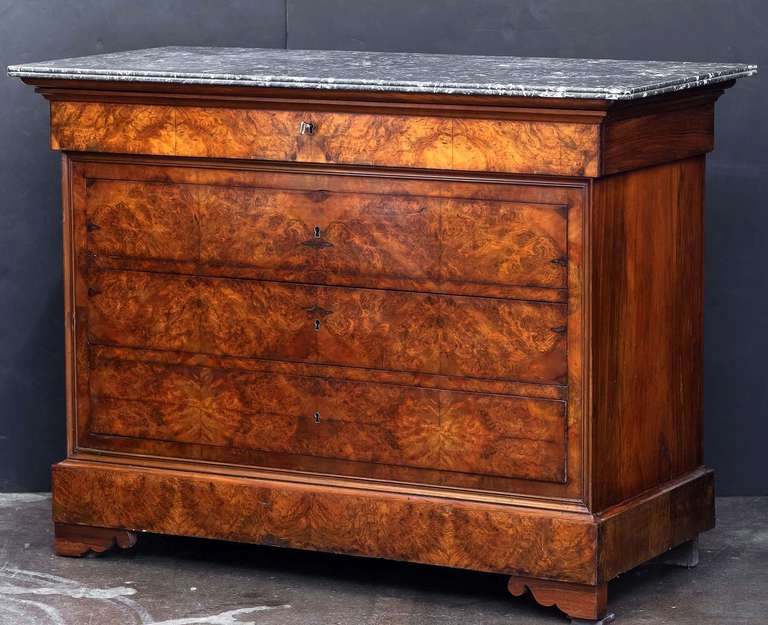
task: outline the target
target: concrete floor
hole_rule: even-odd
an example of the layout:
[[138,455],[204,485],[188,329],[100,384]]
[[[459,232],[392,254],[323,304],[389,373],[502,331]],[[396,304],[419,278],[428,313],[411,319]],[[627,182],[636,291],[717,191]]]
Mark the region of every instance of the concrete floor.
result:
[[[0,495],[0,625],[530,625],[565,625],[569,621],[555,609],[537,606],[529,596],[516,599],[505,593],[505,577],[440,568],[204,540],[143,535],[133,550],[80,559],[54,557],[51,550],[50,499],[44,494]],[[718,500],[718,528],[701,537],[701,564],[692,570],[649,564],[623,576],[609,585],[609,603],[619,625],[768,625],[768,498],[731,498]]]

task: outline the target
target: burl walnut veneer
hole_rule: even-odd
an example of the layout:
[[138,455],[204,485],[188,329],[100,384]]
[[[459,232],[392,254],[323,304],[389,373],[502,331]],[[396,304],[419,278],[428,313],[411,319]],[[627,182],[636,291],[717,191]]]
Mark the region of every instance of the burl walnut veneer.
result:
[[[134,545],[137,531],[218,538],[467,568],[510,575],[509,590],[558,607],[575,619],[606,619],[607,582],[624,571],[695,538],[714,524],[713,473],[702,466],[702,216],[705,154],[713,148],[713,109],[719,94],[754,67],[509,59],[273,51],[162,49],[9,68],[51,101],[51,145],[62,152],[69,456],[52,470],[57,553],[70,556]],[[201,70],[193,65],[240,63],[252,66]],[[487,84],[469,77],[487,67]]]

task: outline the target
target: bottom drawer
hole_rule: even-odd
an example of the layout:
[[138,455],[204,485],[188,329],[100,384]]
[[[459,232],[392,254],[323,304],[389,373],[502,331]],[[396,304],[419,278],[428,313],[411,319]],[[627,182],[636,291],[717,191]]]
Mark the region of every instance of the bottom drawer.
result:
[[388,478],[446,485],[465,483],[451,476],[470,474],[564,483],[566,464],[565,454],[566,404],[562,401],[453,391],[257,371],[172,364],[100,356],[92,358],[90,374],[90,406],[86,427],[92,445],[107,449],[121,449],[120,439],[173,443],[150,448],[155,453],[198,459],[206,455],[200,449],[214,447],[219,450],[216,459],[234,463],[380,477],[380,465],[389,465]]

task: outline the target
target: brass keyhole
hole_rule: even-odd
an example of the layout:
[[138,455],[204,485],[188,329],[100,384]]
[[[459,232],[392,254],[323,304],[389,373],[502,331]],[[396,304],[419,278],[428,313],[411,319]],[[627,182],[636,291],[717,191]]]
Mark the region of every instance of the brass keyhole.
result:
[[314,322],[314,329],[317,331],[321,330],[320,329],[321,323],[319,319],[316,319]]
[[318,411],[317,410],[314,414],[314,422],[316,423],[320,423],[320,412]]
[[321,229],[319,226],[315,226],[314,229],[314,237],[316,238],[320,238],[321,236]]

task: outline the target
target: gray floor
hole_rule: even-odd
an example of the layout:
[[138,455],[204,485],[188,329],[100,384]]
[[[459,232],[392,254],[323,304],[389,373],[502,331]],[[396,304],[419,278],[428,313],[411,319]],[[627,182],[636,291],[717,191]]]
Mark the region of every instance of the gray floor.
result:
[[[51,552],[50,499],[43,494],[0,495],[0,625],[246,625],[500,625],[567,624],[567,620],[555,609],[538,607],[529,597],[514,599],[505,592],[504,577],[398,563],[201,540],[143,535],[134,550],[83,559],[57,558]],[[768,498],[731,498],[718,500],[718,528],[701,537],[701,565],[690,570],[650,563],[609,584],[609,608],[617,614],[617,625],[768,625]]]

